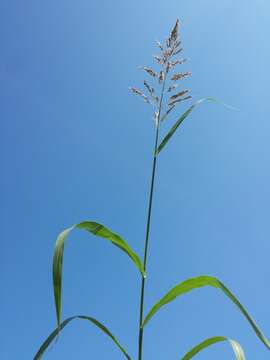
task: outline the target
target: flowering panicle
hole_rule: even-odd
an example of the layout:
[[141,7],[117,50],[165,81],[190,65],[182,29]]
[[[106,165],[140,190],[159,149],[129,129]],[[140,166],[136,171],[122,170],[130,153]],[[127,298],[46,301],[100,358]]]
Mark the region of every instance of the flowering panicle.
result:
[[[155,41],[160,53],[153,56],[157,65],[162,68],[157,71],[145,66],[141,67],[152,79],[157,78],[157,83],[160,87],[160,96],[156,96],[156,91],[145,79],[143,83],[148,95],[146,95],[140,90],[130,87],[130,90],[137,95],[141,96],[145,102],[151,104],[154,108],[154,119],[157,124],[167,118],[167,117],[175,107],[177,105],[182,102],[190,99],[189,90],[185,89],[181,90],[174,94],[172,94],[178,86],[178,81],[190,76],[192,73],[187,71],[183,72],[176,72],[168,77],[169,72],[177,66],[185,63],[186,59],[180,59],[174,58],[183,50],[179,36],[179,31],[180,23],[178,18],[170,34],[170,35],[166,40],[162,45],[159,41]],[[166,80],[171,82],[166,88]]]

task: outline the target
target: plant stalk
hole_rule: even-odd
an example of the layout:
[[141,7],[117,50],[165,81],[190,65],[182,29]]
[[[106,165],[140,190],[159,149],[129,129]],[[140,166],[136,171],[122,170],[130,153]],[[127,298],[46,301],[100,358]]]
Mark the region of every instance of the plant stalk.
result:
[[[164,93],[166,77],[167,74],[166,69],[166,62],[164,65],[165,72],[158,109],[158,113],[156,129],[155,142],[153,157],[152,173],[151,180],[149,200],[148,206],[148,210],[145,241],[144,252],[144,269],[146,273],[149,240],[150,228],[151,222],[152,206],[154,189],[155,181],[156,168],[157,164],[157,158],[156,154],[158,146],[160,125],[161,112]],[[143,338],[144,330],[142,324],[143,324],[144,308],[145,284],[146,278],[142,276],[141,284],[140,307],[139,331],[138,354],[138,360],[142,360],[143,344]]]

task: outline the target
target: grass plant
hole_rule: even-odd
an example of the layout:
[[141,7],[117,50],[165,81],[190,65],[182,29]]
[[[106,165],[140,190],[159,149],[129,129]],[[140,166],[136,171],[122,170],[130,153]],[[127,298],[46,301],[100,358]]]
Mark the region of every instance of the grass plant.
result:
[[[134,359],[115,337],[106,326],[96,319],[90,316],[81,315],[73,316],[63,320],[61,316],[62,298],[62,271],[65,241],[74,229],[86,231],[89,235],[103,238],[121,250],[133,263],[137,268],[141,281],[140,301],[138,331],[138,351],[135,357],[139,360],[144,360],[143,349],[144,330],[146,326],[159,311],[163,307],[179,297],[201,287],[212,287],[220,291],[235,305],[245,318],[263,344],[270,350],[270,344],[246,309],[232,292],[217,278],[204,275],[182,281],[170,290],[152,306],[150,310],[145,314],[144,302],[146,293],[148,251],[150,238],[152,209],[157,165],[160,154],[166,147],[178,128],[197,106],[207,101],[214,102],[214,98],[203,98],[194,102],[185,110],[181,116],[176,116],[178,110],[181,105],[189,102],[192,98],[189,89],[182,88],[183,80],[192,74],[188,71],[182,71],[176,70],[186,62],[185,58],[181,58],[183,50],[179,32],[180,23],[178,19],[164,44],[156,42],[159,53],[154,56],[155,68],[141,67],[148,79],[143,82],[144,91],[134,87],[130,87],[131,92],[140,97],[147,104],[153,107],[153,114],[155,133],[150,187],[144,246],[144,254],[142,260],[121,236],[101,224],[94,221],[83,221],[61,232],[56,241],[53,260],[53,284],[57,323],[56,328],[43,343],[35,356],[33,360],[39,360],[52,342],[69,323],[76,319],[83,320],[96,327],[108,336],[119,349],[121,356],[129,360]],[[204,349],[219,342],[227,341],[232,348],[235,358],[241,360],[245,359],[244,351],[238,342],[224,336],[214,336],[204,340],[180,357],[184,360],[191,359]],[[161,137],[163,123],[175,115],[176,120],[168,132]]]

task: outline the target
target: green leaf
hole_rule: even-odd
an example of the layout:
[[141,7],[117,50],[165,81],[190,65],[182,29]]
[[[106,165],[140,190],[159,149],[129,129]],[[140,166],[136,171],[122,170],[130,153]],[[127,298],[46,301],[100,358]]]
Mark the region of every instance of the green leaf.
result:
[[215,336],[217,337],[212,337],[205,340],[197,345],[193,348],[187,353],[184,356],[181,360],[189,360],[192,358],[201,351],[210,346],[218,342],[228,341],[232,348],[234,352],[236,359],[237,360],[245,360],[245,357],[244,352],[240,344],[234,340],[225,337],[219,336]]
[[126,350],[122,347],[118,341],[106,327],[97,320],[94,318],[86,316],[80,315],[76,316],[70,317],[63,321],[48,337],[41,346],[36,354],[34,358],[34,360],[40,360],[46,350],[62,329],[70,322],[75,319],[80,319],[89,321],[100,329],[113,340],[113,341],[118,347],[124,355],[126,359],[131,360],[131,357],[127,354]]
[[64,245],[67,238],[69,234],[72,230],[76,228],[85,230],[90,233],[108,240],[127,254],[132,260],[143,276],[145,276],[144,268],[141,261],[139,257],[120,236],[102,225],[98,223],[90,221],[85,221],[80,223],[61,232],[56,241],[54,252],[53,263],[53,281],[55,302],[57,317],[57,322],[59,326],[61,319],[61,309],[62,279],[62,269],[63,263]]
[[196,106],[205,101],[209,101],[218,103],[222,104],[227,107],[233,109],[233,108],[211,97],[206,97],[208,98],[203,98],[197,101],[189,107],[189,109],[183,113],[180,117],[175,123],[164,138],[163,139],[159,145],[156,152],[156,156],[158,155],[170,139],[173,135],[177,129],[185,119],[192,111]]
[[220,281],[217,278],[208,276],[199,276],[201,277],[191,278],[186,280],[176,286],[167,293],[160,301],[155,304],[147,315],[142,325],[145,326],[157,311],[162,307],[172,301],[179,296],[188,293],[194,289],[209,286],[220,289],[238,308],[242,313],[248,321],[259,338],[270,351],[270,344],[266,337],[263,334],[255,322],[244,307],[238,300],[230,290]]

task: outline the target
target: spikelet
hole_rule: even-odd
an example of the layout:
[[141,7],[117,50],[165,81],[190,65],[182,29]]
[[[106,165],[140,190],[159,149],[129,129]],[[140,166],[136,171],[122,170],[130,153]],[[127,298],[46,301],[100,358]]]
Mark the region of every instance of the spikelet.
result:
[[164,73],[161,69],[159,76],[159,83],[162,83],[164,79]]
[[168,92],[170,92],[177,88],[178,84],[176,83],[172,84],[174,85],[169,86],[169,87],[167,91]]
[[150,103],[149,98],[141,91],[133,87],[129,87],[129,90],[135,94],[142,97],[143,98],[145,102]]
[[154,88],[150,87],[150,86],[144,79],[144,85],[147,90],[149,93],[152,99],[153,99],[155,103],[158,103],[159,101],[159,97],[155,95],[155,91]]
[[186,59],[179,59],[179,60],[168,62],[170,69],[177,65],[181,65],[186,62]]
[[157,64],[163,65],[165,62],[164,58],[159,57],[161,56],[155,55],[154,56],[155,60],[159,63]]
[[144,85],[150,94],[151,95],[155,94],[154,93],[154,88],[150,87],[148,83],[144,80]]
[[163,54],[165,61],[171,56],[173,55],[173,50],[174,49],[170,48],[169,49],[164,51]]
[[170,48],[176,41],[178,37],[179,21],[179,19],[177,19],[177,20],[174,27],[171,32],[171,33],[169,37],[166,41],[167,48]]
[[170,37],[171,41],[176,41],[176,40],[178,36],[179,22],[179,18],[178,20],[177,18],[176,23],[171,33]]
[[177,99],[169,103],[169,106],[172,106],[176,104],[177,103],[187,100],[191,98],[190,94],[189,96],[188,96],[184,98]]
[[129,87],[129,90],[138,95],[142,96],[143,95],[142,91],[139,90],[133,87]]
[[181,42],[181,40],[177,40],[174,44],[174,50],[175,50],[180,46]]
[[173,53],[174,56],[179,54],[179,53],[183,51],[183,48],[179,48],[181,49],[176,49]]
[[191,72],[181,72],[183,73],[174,74],[171,78],[171,80],[175,81],[178,80],[182,79],[188,76],[191,76]]
[[170,97],[169,101],[174,100],[182,96],[186,95],[189,91],[190,90],[184,90],[180,92],[179,92],[176,94]]
[[143,66],[143,70],[144,70],[150,75],[153,77],[157,77],[158,76],[156,72],[149,68],[145,66]]
[[161,51],[165,50],[163,48],[163,47],[159,41],[156,41],[156,45],[158,46]]

